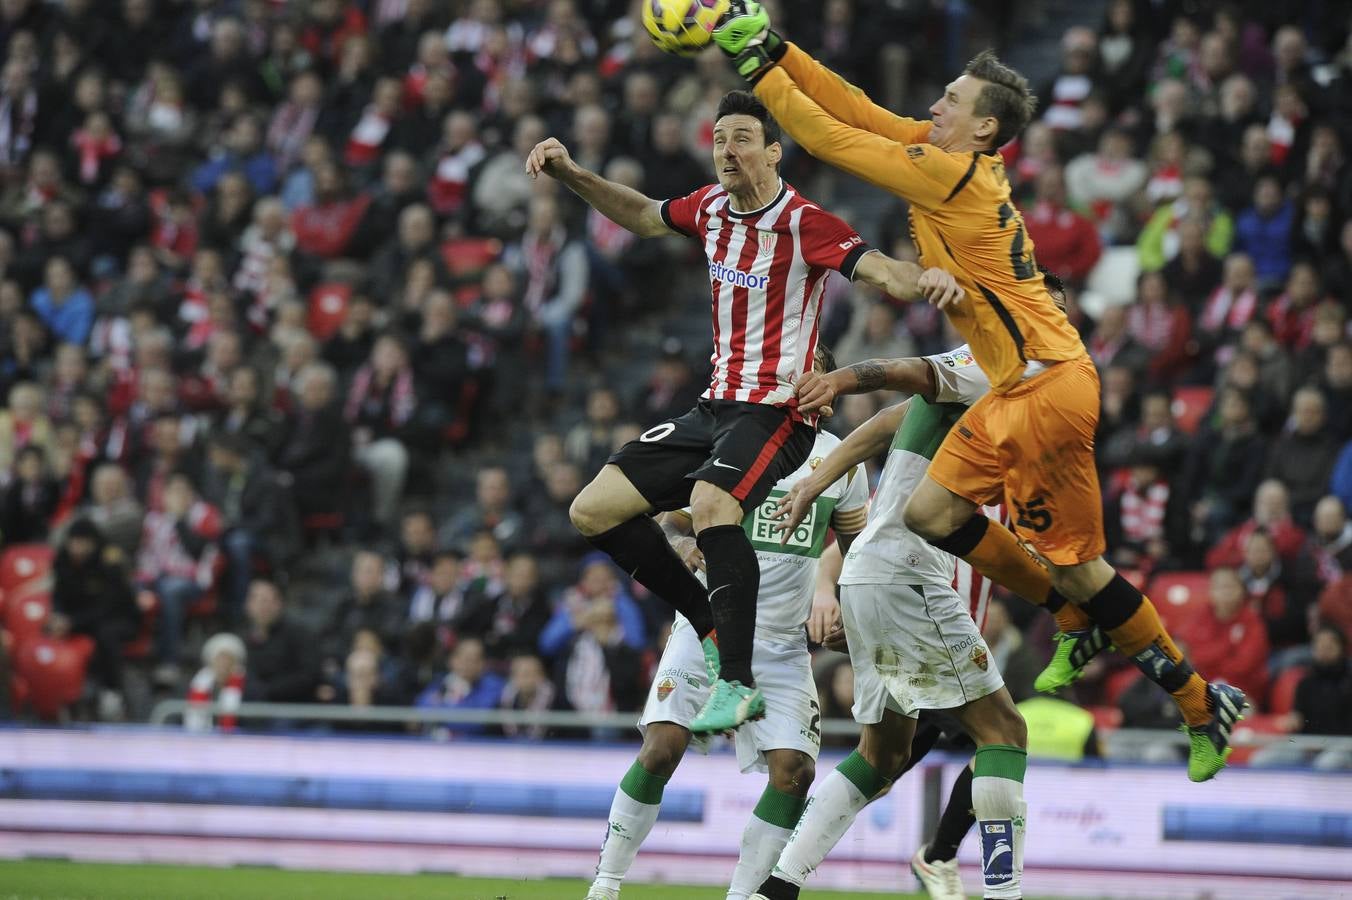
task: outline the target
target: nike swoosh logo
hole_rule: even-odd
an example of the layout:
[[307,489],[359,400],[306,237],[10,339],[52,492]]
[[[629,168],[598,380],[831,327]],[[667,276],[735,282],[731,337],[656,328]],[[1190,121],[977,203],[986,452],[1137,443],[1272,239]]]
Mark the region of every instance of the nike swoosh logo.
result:
[[709,592],[708,597],[709,601],[712,603],[713,599],[718,592],[722,590],[726,589],[731,586],[726,584],[718,587]]
[[989,870],[992,866],[994,861],[1003,854],[1008,853],[1012,853],[1012,847],[1007,843],[1003,841],[997,843],[989,857],[985,862],[984,869]]
[[734,466],[722,463],[720,458],[715,458],[711,464],[715,467],[726,468],[731,469],[736,471],[740,471],[739,467]]

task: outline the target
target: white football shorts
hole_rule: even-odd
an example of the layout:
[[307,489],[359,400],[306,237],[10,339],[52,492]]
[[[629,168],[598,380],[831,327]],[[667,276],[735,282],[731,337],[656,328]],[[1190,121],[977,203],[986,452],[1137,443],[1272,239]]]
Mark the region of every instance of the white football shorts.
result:
[[[820,747],[820,710],[805,637],[798,639],[786,635],[782,640],[757,632],[753,649],[752,671],[766,702],[765,718],[745,724],[735,731],[738,762],[741,772],[769,772],[764,753],[780,749],[799,750],[816,760]],[[638,727],[642,733],[651,722],[670,722],[687,728],[707,700],[709,689],[701,644],[692,627],[683,617],[677,617],[669,640],[660,661]],[[696,739],[691,746],[706,753],[708,741]]]
[[998,691],[1005,683],[963,599],[949,585],[853,584],[841,586],[841,607],[855,679],[853,715],[858,724],[878,724],[886,708],[915,719],[921,709],[951,709]]

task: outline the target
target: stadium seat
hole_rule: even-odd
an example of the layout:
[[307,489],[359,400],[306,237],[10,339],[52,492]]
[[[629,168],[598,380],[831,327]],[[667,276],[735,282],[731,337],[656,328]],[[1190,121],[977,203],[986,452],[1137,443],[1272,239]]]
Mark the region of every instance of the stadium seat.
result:
[[1189,619],[1194,612],[1209,603],[1209,575],[1204,571],[1162,573],[1152,578],[1148,593],[1166,627],[1173,632]]
[[1294,707],[1296,691],[1302,679],[1309,674],[1309,669],[1304,666],[1294,666],[1283,670],[1273,683],[1269,693],[1268,712],[1274,715],[1281,715],[1291,712]]
[[55,553],[52,548],[44,544],[18,544],[5,549],[0,555],[0,590],[10,590],[29,580],[43,576],[50,570]]
[[41,637],[51,613],[51,595],[44,591],[32,591],[21,594],[12,594],[6,603],[4,624],[6,630],[12,635],[15,646],[20,649],[27,644]]
[[83,691],[86,667],[94,649],[93,641],[86,637],[63,639],[41,637],[21,645],[14,659],[15,673],[25,681],[28,691],[27,704],[39,718],[50,721],[58,719],[65,708],[79,699]]
[[316,286],[310,293],[307,317],[307,328],[317,341],[327,340],[338,330],[345,318],[350,303],[353,290],[351,285],[343,282],[325,282]]
[[1174,389],[1171,410],[1176,424],[1181,431],[1190,435],[1196,432],[1214,399],[1214,389],[1210,386],[1181,386]]

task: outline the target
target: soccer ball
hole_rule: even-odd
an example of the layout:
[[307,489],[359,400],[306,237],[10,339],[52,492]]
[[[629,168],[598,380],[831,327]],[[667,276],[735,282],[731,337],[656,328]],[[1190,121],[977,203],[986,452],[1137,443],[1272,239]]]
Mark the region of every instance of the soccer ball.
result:
[[642,11],[643,24],[656,45],[665,52],[681,55],[693,55],[709,45],[713,29],[730,7],[730,0],[643,0]]

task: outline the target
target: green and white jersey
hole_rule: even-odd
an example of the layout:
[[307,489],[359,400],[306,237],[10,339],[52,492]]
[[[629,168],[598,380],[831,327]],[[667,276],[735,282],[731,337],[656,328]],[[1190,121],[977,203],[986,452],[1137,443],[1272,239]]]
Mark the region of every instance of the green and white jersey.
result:
[[862,463],[837,480],[815,500],[811,511],[783,545],[775,514],[776,505],[798,481],[808,476],[841,441],[836,436],[823,432],[818,434],[807,461],[797,470],[775,484],[766,500],[745,516],[743,523],[760,563],[760,585],[756,624],[757,631],[798,636],[810,615],[820,560],[826,546],[828,528],[835,527],[846,533],[859,533],[870,501],[867,474]]
[[954,584],[955,559],[908,530],[902,516],[907,500],[921,482],[934,455],[950,429],[972,403],[989,390],[989,382],[965,345],[947,353],[925,358],[935,370],[938,389],[934,405],[917,396],[912,398],[906,415],[894,436],[863,533],[853,542],[846,557],[839,584]]

